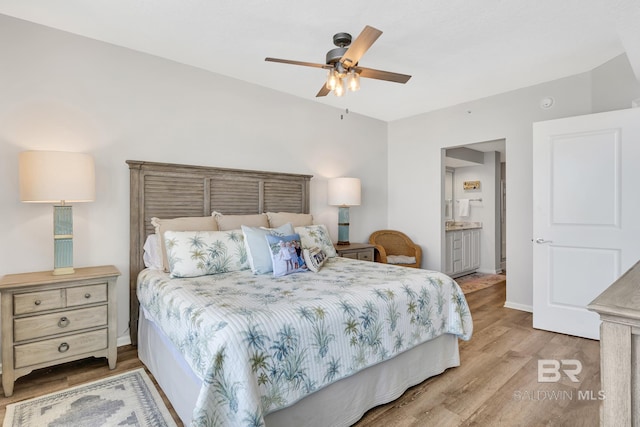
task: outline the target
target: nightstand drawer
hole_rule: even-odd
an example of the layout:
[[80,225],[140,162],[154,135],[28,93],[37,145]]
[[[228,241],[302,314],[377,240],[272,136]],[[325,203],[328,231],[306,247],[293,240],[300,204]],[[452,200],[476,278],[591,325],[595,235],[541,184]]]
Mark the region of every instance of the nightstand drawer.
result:
[[66,290],[67,294],[67,307],[75,306],[107,301],[107,283],[101,284],[69,288]]
[[107,348],[108,344],[108,333],[106,328],[100,330],[62,337],[21,345],[15,346],[14,353],[15,368],[19,368],[44,363],[48,363],[54,360],[66,358]]
[[341,245],[335,246],[336,251],[338,256],[357,260],[373,262],[374,260],[374,250],[375,246],[371,244],[356,243],[352,243],[347,245]]
[[358,254],[357,259],[365,261],[373,261],[373,251],[360,251],[362,252],[358,252]]
[[21,314],[35,313],[64,307],[64,291],[60,289],[54,290],[46,290],[35,292],[16,294],[13,295],[14,314],[18,315]]
[[22,318],[14,320],[14,341],[18,342],[26,340],[44,337],[57,334],[72,332],[85,329],[107,325],[107,314],[108,312],[106,304],[101,306],[67,311],[38,316]]

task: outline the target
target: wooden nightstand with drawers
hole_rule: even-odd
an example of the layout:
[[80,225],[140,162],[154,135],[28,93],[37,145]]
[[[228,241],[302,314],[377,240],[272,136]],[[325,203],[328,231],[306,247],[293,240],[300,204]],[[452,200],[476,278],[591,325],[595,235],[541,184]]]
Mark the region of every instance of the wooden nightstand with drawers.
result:
[[107,358],[110,369],[115,369],[117,356],[117,343],[116,281],[120,273],[115,266],[102,266],[98,267],[77,268],[73,274],[53,276],[52,271],[6,275],[0,281],[2,348],[2,383],[5,396],[12,396],[15,380],[37,369],[93,356]]
[[334,246],[339,257],[343,257],[367,261],[374,261],[374,250],[375,246],[370,244],[358,243],[351,243],[347,245],[336,245]]

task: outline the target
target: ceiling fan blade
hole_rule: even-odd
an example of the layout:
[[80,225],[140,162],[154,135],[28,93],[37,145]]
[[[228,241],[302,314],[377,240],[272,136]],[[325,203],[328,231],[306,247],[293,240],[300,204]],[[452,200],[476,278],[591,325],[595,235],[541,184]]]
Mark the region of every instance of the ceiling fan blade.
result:
[[327,69],[332,68],[332,66],[325,64],[321,64],[306,62],[289,60],[276,58],[267,57],[264,61],[271,62],[275,62],[288,64],[304,66]]
[[412,76],[403,74],[361,67],[356,67],[355,70],[361,77],[382,80],[391,81],[389,82],[406,83]]
[[323,85],[317,94],[316,97],[322,97],[327,95],[331,92],[330,91],[326,86],[324,83]]
[[355,66],[364,54],[378,38],[382,33],[382,31],[367,25],[360,34],[351,44],[340,60],[346,68],[348,68]]

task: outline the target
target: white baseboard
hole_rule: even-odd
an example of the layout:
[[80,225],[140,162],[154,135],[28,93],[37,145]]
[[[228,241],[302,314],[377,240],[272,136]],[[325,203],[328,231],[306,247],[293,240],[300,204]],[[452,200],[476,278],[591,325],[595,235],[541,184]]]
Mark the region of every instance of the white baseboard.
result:
[[484,274],[501,274],[503,270],[496,270],[486,269],[488,270],[483,269],[479,269],[478,268],[477,273]]
[[504,305],[505,308],[508,308],[523,311],[532,313],[533,311],[533,307],[529,305],[527,305],[506,301]]

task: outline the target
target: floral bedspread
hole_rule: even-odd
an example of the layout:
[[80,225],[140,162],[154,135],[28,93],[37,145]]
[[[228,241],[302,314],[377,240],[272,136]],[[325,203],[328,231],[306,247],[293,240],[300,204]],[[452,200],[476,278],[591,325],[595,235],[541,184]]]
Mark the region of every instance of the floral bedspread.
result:
[[170,279],[167,273],[155,270],[143,270],[138,277],[138,297],[142,305],[182,353],[193,370],[204,381],[191,424],[197,426],[262,426],[267,413],[290,405],[310,393],[366,367],[388,359],[416,345],[448,332],[468,341],[472,333],[472,321],[467,303],[458,285],[446,275],[436,272],[341,258],[330,258],[318,273],[306,272],[276,278],[271,275],[253,275],[250,270],[184,279]]

